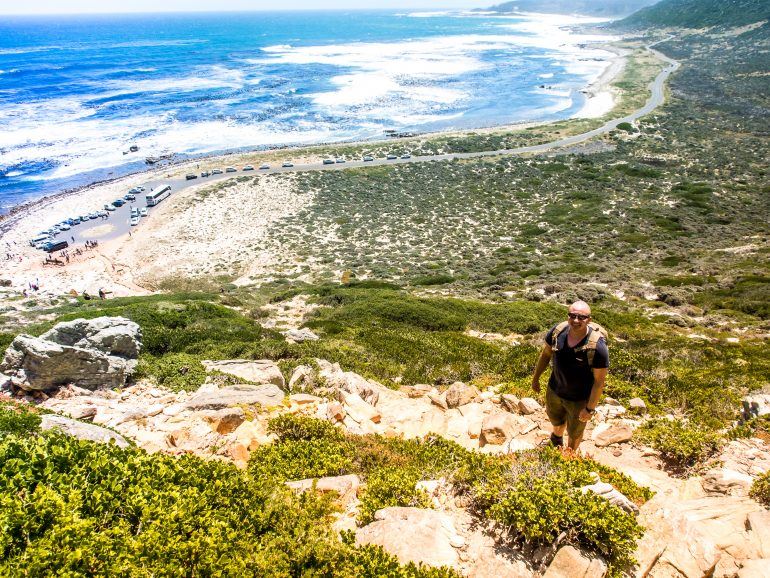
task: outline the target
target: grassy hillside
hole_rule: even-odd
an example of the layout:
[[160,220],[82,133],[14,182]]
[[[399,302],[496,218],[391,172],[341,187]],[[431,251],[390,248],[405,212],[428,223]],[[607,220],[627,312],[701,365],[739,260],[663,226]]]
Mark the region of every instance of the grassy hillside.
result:
[[574,14],[609,17],[617,17],[629,14],[643,7],[653,4],[656,0],[515,0],[490,7],[488,10],[500,12],[529,12],[563,14]]
[[699,28],[713,26],[724,26],[735,27],[770,20],[770,3],[766,0],[663,0],[656,4],[638,11],[619,23],[623,25],[642,27],[654,26],[659,27],[676,27]]

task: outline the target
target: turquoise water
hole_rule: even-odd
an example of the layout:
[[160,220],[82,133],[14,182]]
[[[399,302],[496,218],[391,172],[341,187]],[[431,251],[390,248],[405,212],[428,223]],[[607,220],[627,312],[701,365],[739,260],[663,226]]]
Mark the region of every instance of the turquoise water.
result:
[[0,212],[37,197],[143,169],[145,157],[172,152],[184,157],[238,149],[382,138],[384,129],[418,132],[491,126],[520,121],[564,118],[575,114],[584,102],[579,90],[602,71],[606,54],[584,45],[585,38],[561,32],[552,24],[524,18],[454,13],[411,14],[388,11],[355,11],[47,17],[2,17],[0,27]]

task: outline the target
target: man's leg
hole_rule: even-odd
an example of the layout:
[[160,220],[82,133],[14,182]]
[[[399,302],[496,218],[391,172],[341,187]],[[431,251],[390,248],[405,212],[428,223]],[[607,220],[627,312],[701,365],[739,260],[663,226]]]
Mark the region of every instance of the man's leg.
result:
[[586,401],[578,402],[563,400],[567,411],[566,426],[568,437],[568,448],[576,452],[583,439],[584,431],[587,424],[579,420],[580,413],[586,405]]
[[559,447],[563,447],[563,435],[567,426],[567,411],[558,395],[548,387],[546,394],[546,412],[552,427],[552,433],[550,439],[550,444]]

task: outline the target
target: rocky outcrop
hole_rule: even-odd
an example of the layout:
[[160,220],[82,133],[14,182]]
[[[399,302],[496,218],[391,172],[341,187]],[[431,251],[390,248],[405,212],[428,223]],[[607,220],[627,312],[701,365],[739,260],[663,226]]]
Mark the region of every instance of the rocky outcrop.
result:
[[206,360],[202,362],[208,372],[216,371],[230,375],[255,384],[274,384],[283,389],[286,387],[285,379],[276,363],[270,360],[249,360],[235,359],[237,360],[211,361]]
[[114,443],[119,447],[127,447],[130,445],[124,437],[108,429],[91,424],[84,423],[76,420],[57,415],[49,414],[45,414],[41,416],[41,429],[45,431],[50,430],[58,430],[70,436],[80,439],[102,443]]
[[122,317],[103,317],[90,320],[79,319],[71,322],[57,324],[54,328],[38,337],[23,334],[16,337],[6,351],[0,370],[9,375],[14,385],[28,391],[51,391],[63,385],[71,384],[91,390],[102,387],[113,388],[124,386],[128,377],[133,373],[141,346],[141,331],[136,323]]
[[195,395],[186,403],[186,408],[192,410],[213,410],[243,406],[251,406],[272,407],[280,404],[286,396],[283,390],[275,384],[264,384],[262,385],[235,385],[202,392]]
[[360,485],[360,480],[358,475],[347,475],[321,478],[315,479],[308,479],[286,482],[286,485],[297,493],[303,493],[312,489],[319,492],[324,493],[332,492],[338,494],[340,503],[347,504],[356,499]]
[[413,562],[436,566],[455,566],[458,562],[457,548],[464,546],[465,542],[457,533],[450,517],[446,514],[437,511],[408,507],[389,507],[375,512],[375,521],[356,531],[356,541],[359,545],[376,544],[397,557],[401,563]]
[[380,384],[366,379],[359,375],[353,372],[346,372],[342,370],[338,363],[333,364],[325,360],[316,359],[319,369],[318,374],[326,383],[329,387],[339,389],[349,393],[356,394],[369,404],[373,406],[377,405],[381,391],[388,389]]
[[606,564],[601,559],[588,556],[572,546],[565,546],[559,549],[542,578],[604,578],[607,568]]

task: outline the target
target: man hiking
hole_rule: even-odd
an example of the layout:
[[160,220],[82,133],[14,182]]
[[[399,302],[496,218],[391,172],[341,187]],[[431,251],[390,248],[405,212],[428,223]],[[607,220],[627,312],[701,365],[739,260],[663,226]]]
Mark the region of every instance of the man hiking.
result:
[[548,443],[558,447],[563,446],[563,433],[567,431],[569,448],[576,451],[581,443],[586,425],[595,412],[604,387],[609,364],[609,356],[606,341],[606,333],[600,325],[591,322],[591,311],[589,305],[583,301],[577,301],[568,308],[568,320],[555,325],[545,336],[545,344],[536,365],[531,386],[535,392],[540,392],[540,377],[551,360],[552,368],[546,394],[546,412],[554,429]]

